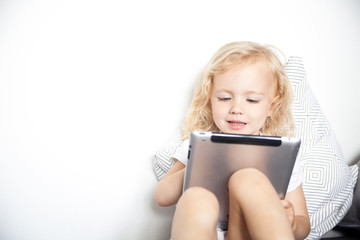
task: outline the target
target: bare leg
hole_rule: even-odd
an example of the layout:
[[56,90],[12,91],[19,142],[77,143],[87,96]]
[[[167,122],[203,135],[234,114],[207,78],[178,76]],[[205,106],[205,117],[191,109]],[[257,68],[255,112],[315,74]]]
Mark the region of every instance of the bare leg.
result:
[[171,238],[173,240],[189,240],[193,239],[200,240],[213,240],[217,239],[217,233],[216,229],[219,211],[219,205],[216,196],[206,189],[198,187],[193,187],[186,190],[178,202],[173,220]]
[[281,203],[278,195],[267,177],[259,171],[254,169],[244,169],[236,172],[232,175],[229,181],[230,212],[229,229],[229,240],[248,239],[274,239],[278,240],[285,239],[287,240],[294,239],[293,233],[285,211]]

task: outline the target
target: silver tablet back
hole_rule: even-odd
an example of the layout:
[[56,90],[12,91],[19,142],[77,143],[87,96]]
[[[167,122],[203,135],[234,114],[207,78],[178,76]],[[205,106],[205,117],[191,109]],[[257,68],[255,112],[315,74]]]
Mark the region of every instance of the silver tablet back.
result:
[[300,140],[296,138],[245,135],[227,134],[195,131],[191,134],[189,146],[188,162],[186,168],[184,182],[184,192],[188,187],[199,186],[204,187],[211,191],[217,196],[220,206],[220,212],[218,226],[223,229],[227,229],[228,222],[229,202],[227,187],[228,181],[231,175],[238,170],[244,168],[254,168],[259,170],[265,174],[269,179],[278,193],[280,198],[284,198],[285,196],[296,158],[300,145]]

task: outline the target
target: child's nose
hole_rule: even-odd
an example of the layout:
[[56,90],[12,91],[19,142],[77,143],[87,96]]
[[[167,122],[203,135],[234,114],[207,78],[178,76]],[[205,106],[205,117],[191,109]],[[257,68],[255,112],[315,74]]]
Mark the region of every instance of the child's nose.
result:
[[234,102],[231,107],[230,109],[230,113],[232,114],[239,115],[237,114],[243,115],[244,113],[243,107],[242,107],[241,103],[237,102]]

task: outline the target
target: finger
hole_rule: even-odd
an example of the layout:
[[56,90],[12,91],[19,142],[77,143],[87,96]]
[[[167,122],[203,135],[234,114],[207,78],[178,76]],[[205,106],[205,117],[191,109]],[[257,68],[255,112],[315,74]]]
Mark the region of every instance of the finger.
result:
[[284,208],[289,208],[290,206],[290,202],[284,199],[285,200],[281,200],[281,202]]

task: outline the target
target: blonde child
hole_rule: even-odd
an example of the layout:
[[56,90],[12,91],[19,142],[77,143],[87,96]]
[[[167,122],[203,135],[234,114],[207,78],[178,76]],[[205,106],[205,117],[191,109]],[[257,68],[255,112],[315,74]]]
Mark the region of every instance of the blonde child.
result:
[[[231,240],[248,239],[304,239],[310,231],[310,224],[304,194],[302,188],[302,174],[300,166],[297,160],[292,174],[286,198],[281,200],[266,176],[256,169],[244,169],[236,171],[230,178],[228,184],[230,204],[228,230],[217,229],[217,222],[219,210],[219,204],[214,194],[204,188],[196,187],[190,188],[182,194],[182,187],[185,169],[188,144],[186,139],[178,152],[174,154],[175,163],[163,179],[159,181],[155,193],[155,199],[160,206],[168,206],[177,204],[172,226],[171,236],[172,240],[188,239],[227,239]],[[284,71],[284,67],[279,60],[272,47],[266,46],[251,42],[234,42],[224,46],[216,52],[204,70],[198,86],[195,90],[191,106],[184,124],[183,138],[188,139],[191,131],[198,130],[242,134],[288,136],[292,136],[293,122],[290,107],[291,98],[289,81]]]

